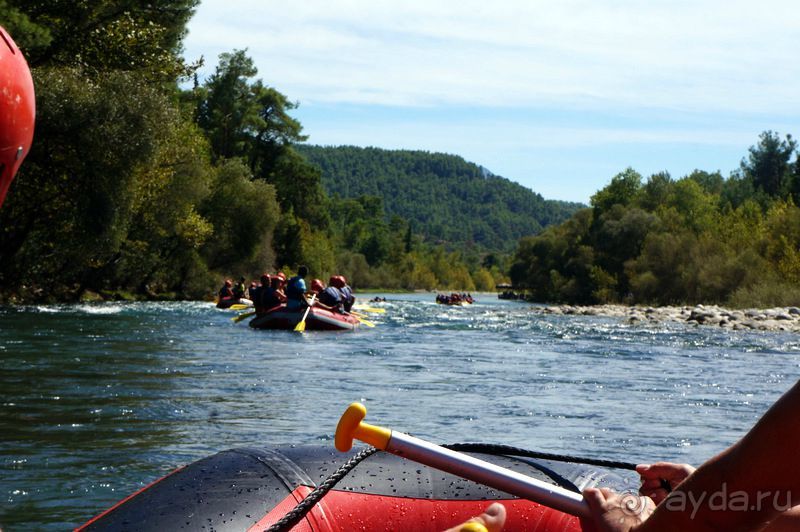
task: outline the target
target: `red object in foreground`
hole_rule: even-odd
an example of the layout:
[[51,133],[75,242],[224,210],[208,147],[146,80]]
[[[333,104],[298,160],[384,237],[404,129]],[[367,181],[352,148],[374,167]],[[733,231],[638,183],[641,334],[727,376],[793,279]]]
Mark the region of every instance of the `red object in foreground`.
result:
[[[401,497],[384,495],[358,494],[348,491],[332,490],[306,515],[305,519],[292,528],[293,532],[337,532],[341,530],[418,530],[443,531],[482,513],[494,501],[478,500],[449,500]],[[519,499],[500,500],[508,512],[504,531],[520,531],[539,532],[560,531],[569,532],[582,530],[577,518],[530,501]],[[264,531],[290,511],[312,491],[309,487],[301,486],[247,531],[249,532]]]
[[32,76],[22,53],[4,28],[0,27],[0,207],[4,201],[9,187],[18,169],[29,150],[32,143],[35,117],[35,97]]
[[[139,532],[161,532],[167,530],[215,530],[219,532],[263,531],[286,515],[318,485],[341,467],[355,452],[340,453],[327,446],[286,446],[266,449],[254,448],[231,449],[197,461],[152,484],[104,512],[78,529],[82,531],[132,530]],[[398,530],[439,532],[478,515],[494,501],[503,502],[509,514],[504,531],[579,531],[579,519],[554,509],[404,459],[388,453],[379,452],[369,456],[348,472],[294,527],[293,531],[318,532],[361,530],[392,531]],[[589,486],[603,485],[622,492],[627,482],[614,472],[579,464],[484,453],[469,453],[482,459],[557,486],[577,492]]]

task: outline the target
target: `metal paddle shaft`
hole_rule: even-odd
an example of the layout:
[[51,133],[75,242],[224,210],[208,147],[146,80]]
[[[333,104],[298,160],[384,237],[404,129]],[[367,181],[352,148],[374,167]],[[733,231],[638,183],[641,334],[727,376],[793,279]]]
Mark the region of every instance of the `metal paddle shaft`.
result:
[[344,452],[350,450],[354,438],[391,453],[467,479],[471,480],[579,517],[590,517],[589,509],[581,494],[570,491],[558,486],[549,484],[497,465],[431,443],[403,433],[372,425],[363,422],[367,409],[359,403],[352,403],[341,417],[335,433],[335,445],[338,450]]
[[536,479],[463,453],[456,452],[398,431],[393,430],[386,451],[432,467],[547,506],[578,517],[590,517],[589,509],[581,494]]

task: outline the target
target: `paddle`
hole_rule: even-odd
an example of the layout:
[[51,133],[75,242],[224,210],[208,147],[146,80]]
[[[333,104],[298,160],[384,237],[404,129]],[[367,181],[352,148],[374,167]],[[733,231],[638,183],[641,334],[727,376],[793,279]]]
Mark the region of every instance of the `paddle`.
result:
[[301,320],[294,329],[295,332],[304,332],[306,328],[306,319],[314,303],[317,294],[315,292],[312,297],[304,314]]
[[254,307],[252,306],[254,305],[238,304],[234,304],[229,307],[229,308],[233,310],[242,310],[246,309]]
[[356,312],[351,311],[350,314],[355,317],[361,323],[369,327],[375,327],[376,325],[372,322],[365,319],[364,319],[363,315],[360,314]]
[[243,313],[233,318],[230,319],[236,323],[237,323],[247,318],[256,314],[256,313],[257,312],[253,311],[251,312]]
[[366,414],[366,408],[358,403],[352,403],[343,414],[338,424],[335,435],[335,446],[341,453],[351,449],[354,437],[377,448],[455,475],[489,486],[579,517],[590,518],[589,508],[581,495],[558,486],[552,485],[462,453],[456,452],[400,432],[368,424],[362,422]]
[[371,307],[361,305],[357,305],[353,307],[364,312],[379,313],[385,313],[386,309],[381,308]]

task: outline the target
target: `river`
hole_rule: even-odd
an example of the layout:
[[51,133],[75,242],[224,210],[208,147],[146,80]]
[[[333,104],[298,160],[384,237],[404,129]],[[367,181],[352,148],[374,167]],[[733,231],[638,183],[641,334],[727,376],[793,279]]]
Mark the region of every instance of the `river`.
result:
[[674,323],[630,325],[615,318],[541,315],[525,303],[500,301],[493,295],[481,295],[471,307],[436,306],[433,294],[379,294],[387,297],[386,313],[369,315],[376,327],[346,333],[257,331],[231,321],[234,312],[217,310],[209,303],[114,303],[0,308],[0,525],[5,530],[64,530],[75,526],[177,466],[226,448],[293,443],[332,444],[332,435],[341,412],[352,400],[366,403],[369,421],[443,443],[475,441],[509,444],[536,450],[639,462],[664,459],[697,463],[720,451],[746,432],[771,403],[796,381],[800,364],[800,336],[789,333],[732,331]]

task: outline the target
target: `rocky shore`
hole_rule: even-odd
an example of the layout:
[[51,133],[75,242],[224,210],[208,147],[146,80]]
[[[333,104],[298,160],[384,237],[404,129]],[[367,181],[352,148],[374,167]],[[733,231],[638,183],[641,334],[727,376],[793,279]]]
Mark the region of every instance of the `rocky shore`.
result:
[[545,314],[568,315],[580,315],[617,317],[633,324],[643,324],[670,321],[687,323],[691,325],[715,326],[733,330],[755,330],[800,332],[800,308],[796,307],[761,309],[732,310],[717,306],[698,305],[693,307],[655,307],[612,305],[582,306],[558,305],[542,307],[537,310]]

